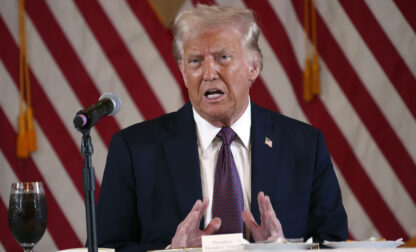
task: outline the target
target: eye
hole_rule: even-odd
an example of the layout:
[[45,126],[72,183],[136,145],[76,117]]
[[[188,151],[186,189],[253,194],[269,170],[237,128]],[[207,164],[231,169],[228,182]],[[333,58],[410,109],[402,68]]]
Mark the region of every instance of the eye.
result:
[[190,58],[188,61],[188,65],[190,65],[192,67],[198,67],[200,65],[201,61],[201,59],[197,58]]
[[231,57],[228,55],[226,54],[222,54],[218,56],[217,59],[218,61],[222,63],[226,63],[226,62],[230,61]]
[[227,55],[221,55],[221,59],[224,60],[230,59],[229,58],[229,56]]

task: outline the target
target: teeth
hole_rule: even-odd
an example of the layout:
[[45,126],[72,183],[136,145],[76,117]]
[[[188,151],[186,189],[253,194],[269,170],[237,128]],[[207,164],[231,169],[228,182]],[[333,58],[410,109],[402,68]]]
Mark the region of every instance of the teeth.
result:
[[220,97],[222,95],[220,94],[209,94],[206,96],[210,99],[215,99]]

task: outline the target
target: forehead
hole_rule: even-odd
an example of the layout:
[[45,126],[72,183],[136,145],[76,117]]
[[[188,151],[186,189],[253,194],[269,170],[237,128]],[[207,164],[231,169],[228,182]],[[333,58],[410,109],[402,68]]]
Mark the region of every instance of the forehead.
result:
[[184,40],[183,46],[185,54],[194,52],[198,52],[207,50],[211,51],[215,51],[231,49],[237,49],[242,48],[242,38],[241,34],[239,30],[233,27],[227,26],[218,26],[213,28],[209,28],[202,31],[195,32],[194,35]]

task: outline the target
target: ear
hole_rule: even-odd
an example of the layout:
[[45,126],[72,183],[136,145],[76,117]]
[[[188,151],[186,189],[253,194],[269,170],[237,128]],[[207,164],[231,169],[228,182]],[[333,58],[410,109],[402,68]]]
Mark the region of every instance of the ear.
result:
[[182,60],[178,60],[177,62],[180,70],[182,74],[183,79],[186,87],[188,88],[187,79],[186,73],[184,67],[183,62]]
[[260,69],[258,64],[256,63],[254,63],[250,65],[249,70],[249,80],[252,82],[254,82],[258,76],[260,72]]

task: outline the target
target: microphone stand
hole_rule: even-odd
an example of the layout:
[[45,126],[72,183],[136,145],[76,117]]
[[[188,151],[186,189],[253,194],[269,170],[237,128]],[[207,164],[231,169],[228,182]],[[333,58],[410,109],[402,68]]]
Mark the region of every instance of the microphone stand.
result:
[[85,129],[78,129],[82,134],[81,150],[84,160],[84,168],[82,169],[83,177],[83,188],[85,195],[86,218],[87,234],[88,252],[98,252],[97,243],[96,227],[95,208],[95,197],[94,193],[96,188],[95,187],[95,175],[91,157],[93,152],[93,148],[91,139],[90,134],[90,128]]
[[78,111],[73,120],[75,128],[82,133],[81,151],[84,161],[84,168],[82,169],[83,179],[83,188],[85,195],[86,221],[88,252],[98,252],[97,243],[96,217],[95,212],[95,175],[91,157],[93,152],[93,148],[90,134],[90,130],[99,120],[103,116],[116,114],[121,109],[121,100],[117,95],[110,93],[104,93],[100,98],[98,103],[92,105],[84,110]]

